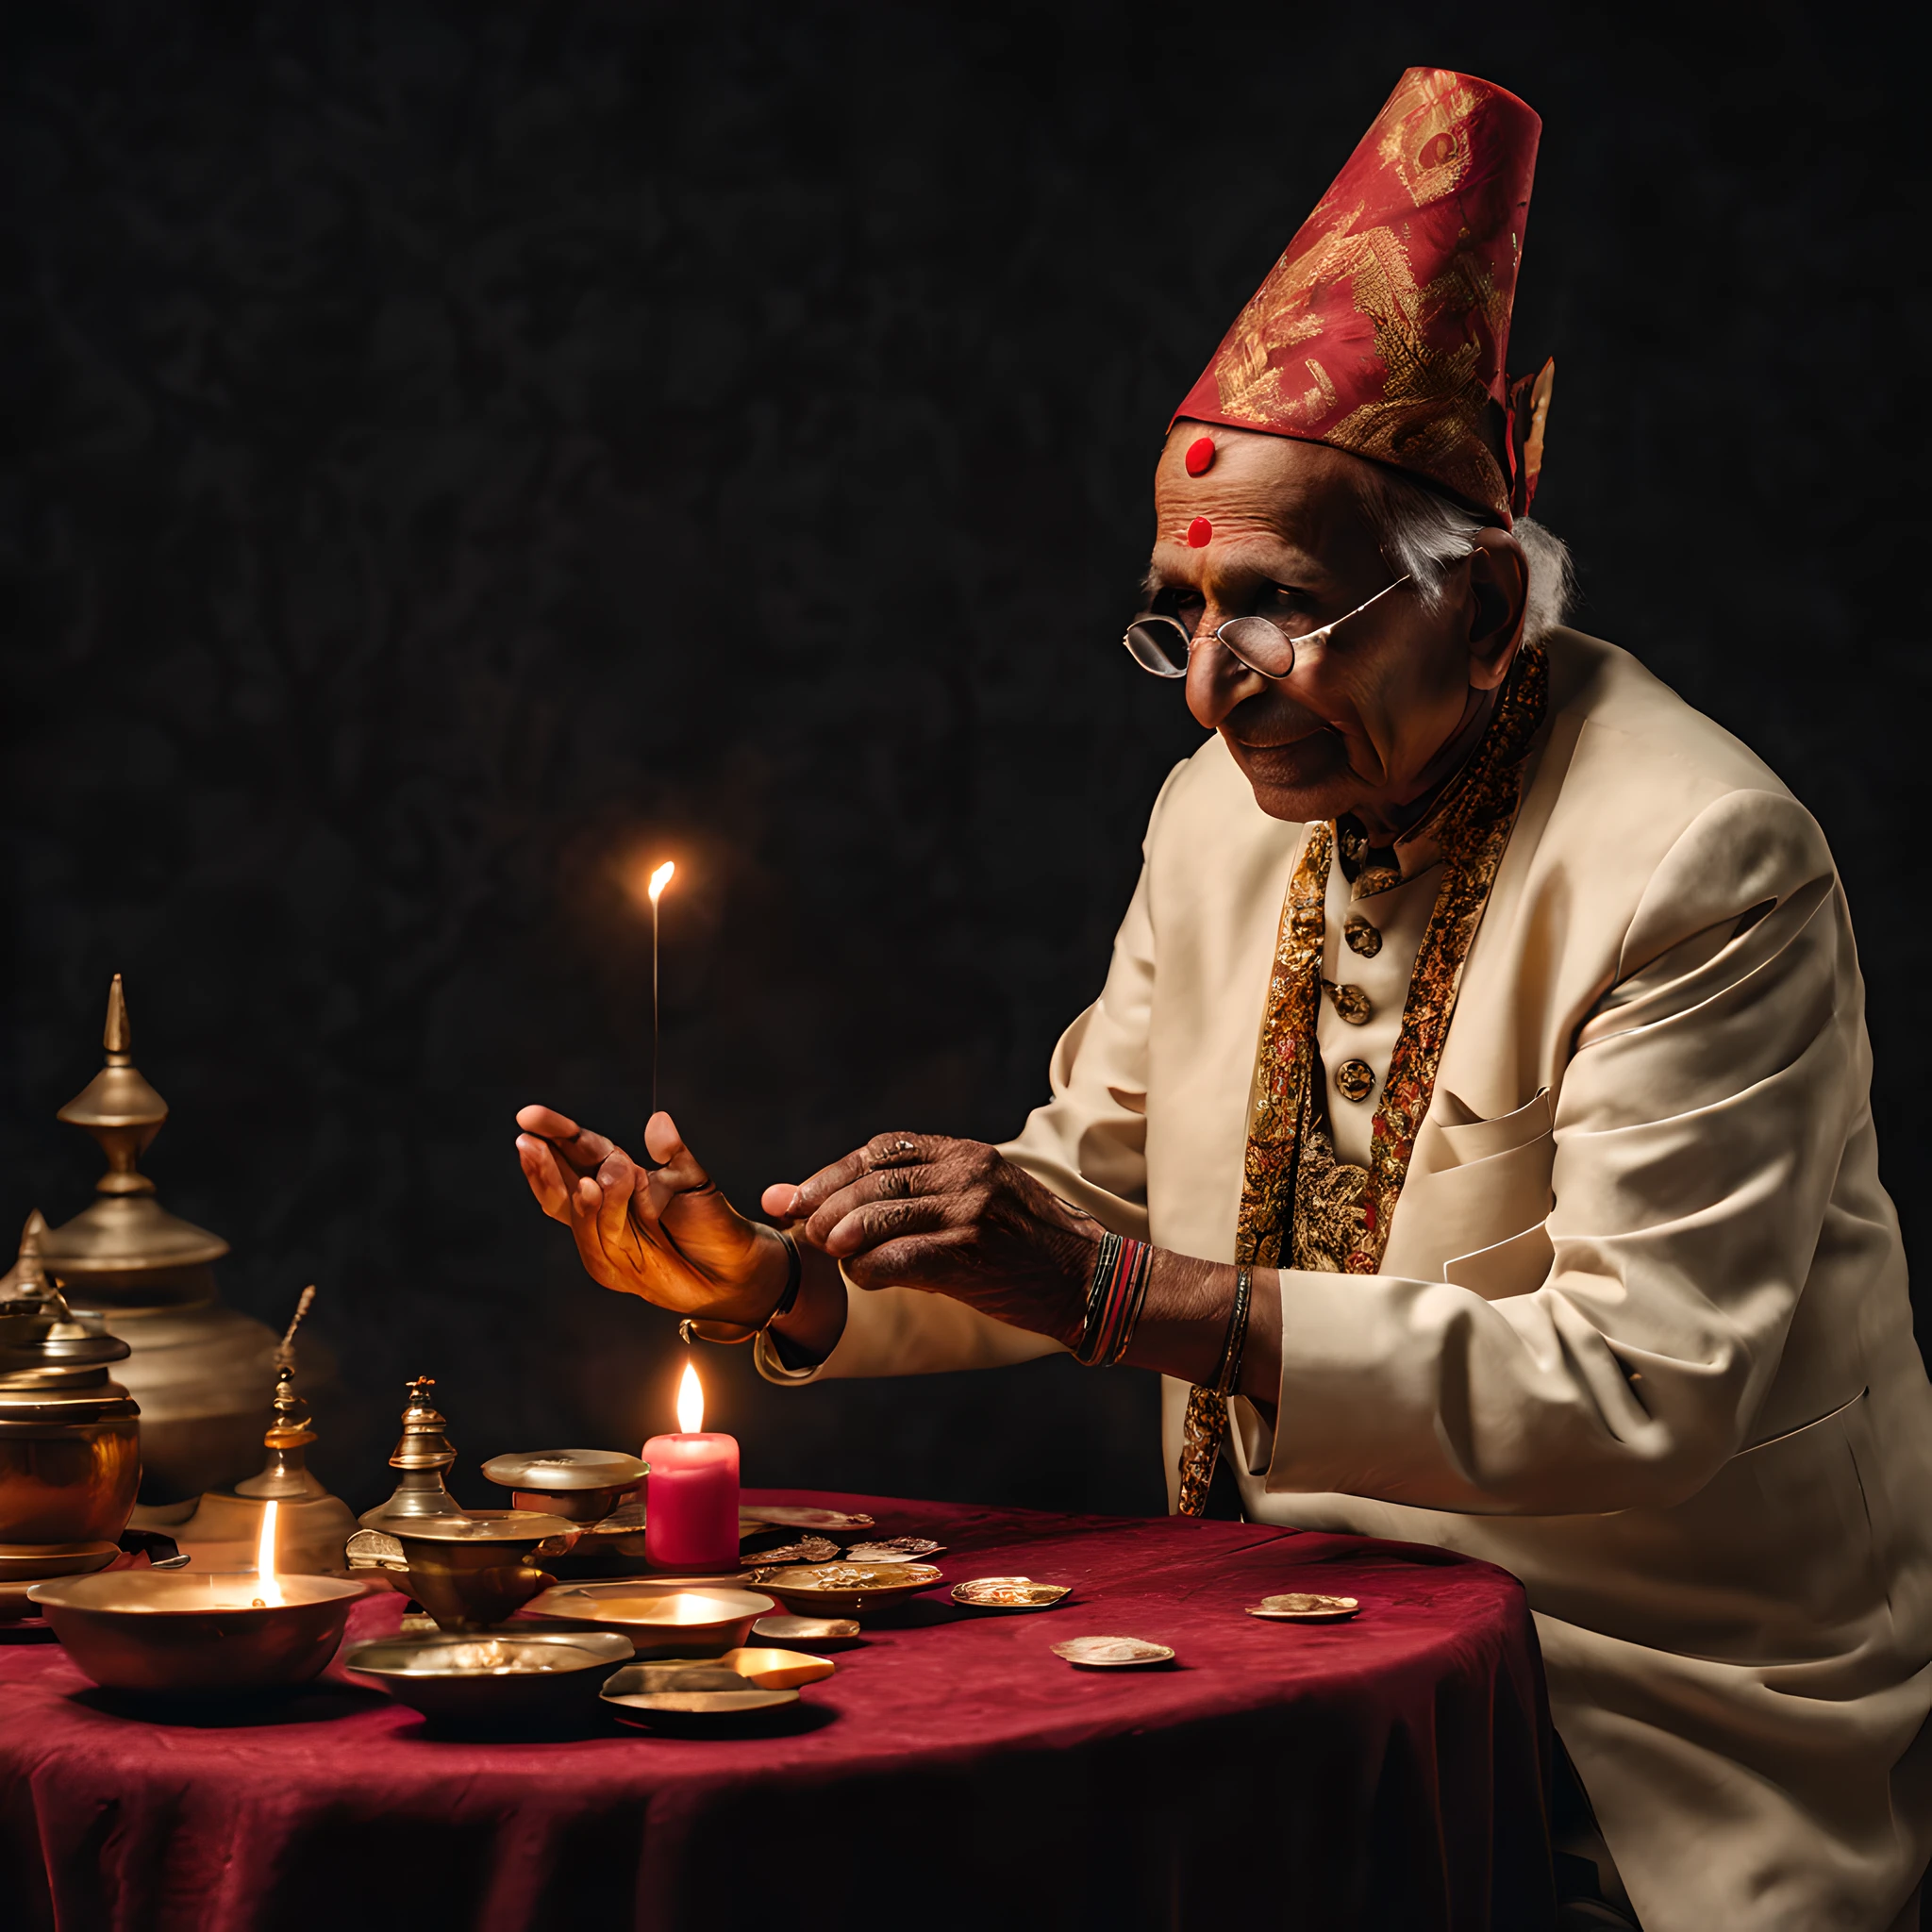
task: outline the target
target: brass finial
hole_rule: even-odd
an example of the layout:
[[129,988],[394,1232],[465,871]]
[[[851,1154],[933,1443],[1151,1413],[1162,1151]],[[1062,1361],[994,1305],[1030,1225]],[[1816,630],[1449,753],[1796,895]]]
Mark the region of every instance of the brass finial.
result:
[[402,1416],[402,1433],[389,1462],[403,1474],[390,1500],[358,1519],[365,1526],[381,1527],[389,1519],[408,1519],[463,1514],[460,1507],[446,1491],[443,1473],[456,1462],[457,1453],[447,1438],[445,1418],[431,1404],[430,1392],[436,1385],[433,1377],[418,1376],[407,1384],[407,1405]]
[[48,1305],[57,1308],[63,1318],[67,1312],[63,1298],[49,1278],[42,1260],[42,1240],[47,1232],[47,1224],[39,1208],[32,1209],[25,1223],[14,1265],[0,1279],[0,1299],[13,1299]]
[[166,1211],[155,1200],[155,1184],[136,1164],[168,1117],[168,1105],[131,1062],[131,1027],[123,979],[117,973],[110,983],[103,1037],[107,1063],[83,1091],[58,1111],[59,1121],[83,1127],[97,1141],[108,1162],[95,1186],[96,1200],[72,1221],[50,1232],[42,1248],[48,1266],[72,1291],[98,1277],[125,1276],[132,1272],[203,1267],[229,1252],[225,1241]]
[[127,1013],[122,974],[117,972],[113,976],[110,987],[102,1043],[108,1056],[123,1056],[123,1064],[131,1051],[131,1027]]

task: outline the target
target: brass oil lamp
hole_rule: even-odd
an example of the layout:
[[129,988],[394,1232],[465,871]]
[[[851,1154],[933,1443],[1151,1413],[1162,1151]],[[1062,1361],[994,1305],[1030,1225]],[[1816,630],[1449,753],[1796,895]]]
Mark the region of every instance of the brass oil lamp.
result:
[[261,1471],[228,1489],[206,1491],[192,1515],[174,1531],[175,1540],[202,1571],[242,1570],[258,1549],[266,1507],[275,1505],[275,1567],[281,1572],[318,1575],[342,1573],[346,1541],[358,1528],[351,1511],[306,1468],[306,1448],[317,1440],[307,1405],[294,1390],[293,1336],[313,1300],[313,1287],[305,1290],[289,1328],[275,1351],[276,1372],[271,1424],[261,1440],[268,1456]]
[[37,1209],[27,1220],[16,1264],[0,1282],[0,1584],[100,1568],[111,1559],[133,1506],[142,1471],[139,1409],[124,1386],[108,1377],[108,1366],[128,1357],[128,1346],[93,1321],[77,1319],[45,1272],[42,1253],[46,1224]]
[[264,1415],[260,1392],[272,1376],[275,1336],[265,1324],[221,1304],[211,1264],[229,1252],[226,1241],[165,1210],[137,1162],[168,1117],[168,1105],[131,1062],[131,1029],[120,974],[109,989],[104,1036],[107,1062],[90,1084],[58,1112],[58,1118],[92,1134],[108,1160],[91,1206],[42,1239],[42,1256],[77,1318],[108,1322],[128,1345],[123,1379],[141,1407],[143,1476],[141,1497],[142,1521],[153,1528],[182,1520],[200,1492],[233,1483],[256,1465]]

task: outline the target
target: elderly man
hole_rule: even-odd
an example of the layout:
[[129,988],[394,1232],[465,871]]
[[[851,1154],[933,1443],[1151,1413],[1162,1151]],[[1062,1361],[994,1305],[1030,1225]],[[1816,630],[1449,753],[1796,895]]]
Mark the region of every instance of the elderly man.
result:
[[1877,1179],[1860,982],[1844,896],[1819,828],[1771,771],[1615,648],[1561,627],[1568,559],[1526,517],[1549,386],[1508,385],[1502,364],[1539,124],[1521,101],[1469,75],[1411,71],[1181,407],[1158,463],[1148,607],[1126,639],[1143,668],[1179,680],[1208,741],[1162,788],[1105,989],[1054,1055],[1051,1099],[1006,1148],[895,1132],[763,1200],[784,1233],[738,1215],[660,1113],[646,1129],[651,1169],[548,1108],[522,1113],[524,1169],[598,1280],[692,1317],[714,1339],[756,1331],[759,1365],[775,1381],[992,1366],[1057,1350],[1168,1376],[1167,1440],[1176,1507],[1197,1511],[1224,1457],[1250,1518],[1434,1542],[1492,1559],[1523,1578],[1538,1616],[1557,1727],[1602,1831],[1606,1892],[1653,1932],[1906,1925],[1932,1842],[1931,1391],[1913,1341],[1897,1221]]

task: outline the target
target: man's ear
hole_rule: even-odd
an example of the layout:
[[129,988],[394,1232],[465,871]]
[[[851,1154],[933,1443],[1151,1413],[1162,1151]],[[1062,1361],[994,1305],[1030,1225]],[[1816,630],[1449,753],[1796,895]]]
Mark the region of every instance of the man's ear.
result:
[[1491,526],[1475,535],[1468,566],[1470,591],[1468,617],[1469,685],[1484,691],[1497,688],[1507,676],[1522,634],[1526,610],[1528,561],[1522,548],[1511,534]]

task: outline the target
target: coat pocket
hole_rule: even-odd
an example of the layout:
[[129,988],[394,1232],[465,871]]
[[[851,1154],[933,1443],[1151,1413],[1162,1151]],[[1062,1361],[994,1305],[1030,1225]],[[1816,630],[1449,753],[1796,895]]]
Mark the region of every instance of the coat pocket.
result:
[[1554,1248],[1543,1219],[1502,1241],[1445,1261],[1441,1276],[1447,1283],[1467,1289],[1491,1301],[1535,1292],[1547,1278],[1555,1258]]
[[1551,1210],[1555,1141],[1547,1129],[1519,1145],[1454,1166],[1412,1172],[1397,1206],[1390,1247],[1399,1244],[1400,1272],[1430,1279],[1445,1278],[1444,1265],[1523,1241],[1510,1256],[1493,1257],[1507,1264],[1512,1281],[1533,1261],[1534,1240]]
[[1418,1145],[1417,1159],[1428,1171],[1449,1170],[1497,1158],[1551,1135],[1555,1117],[1546,1087],[1522,1107],[1494,1118],[1478,1118],[1453,1094],[1444,1092],[1425,1122],[1426,1139]]

